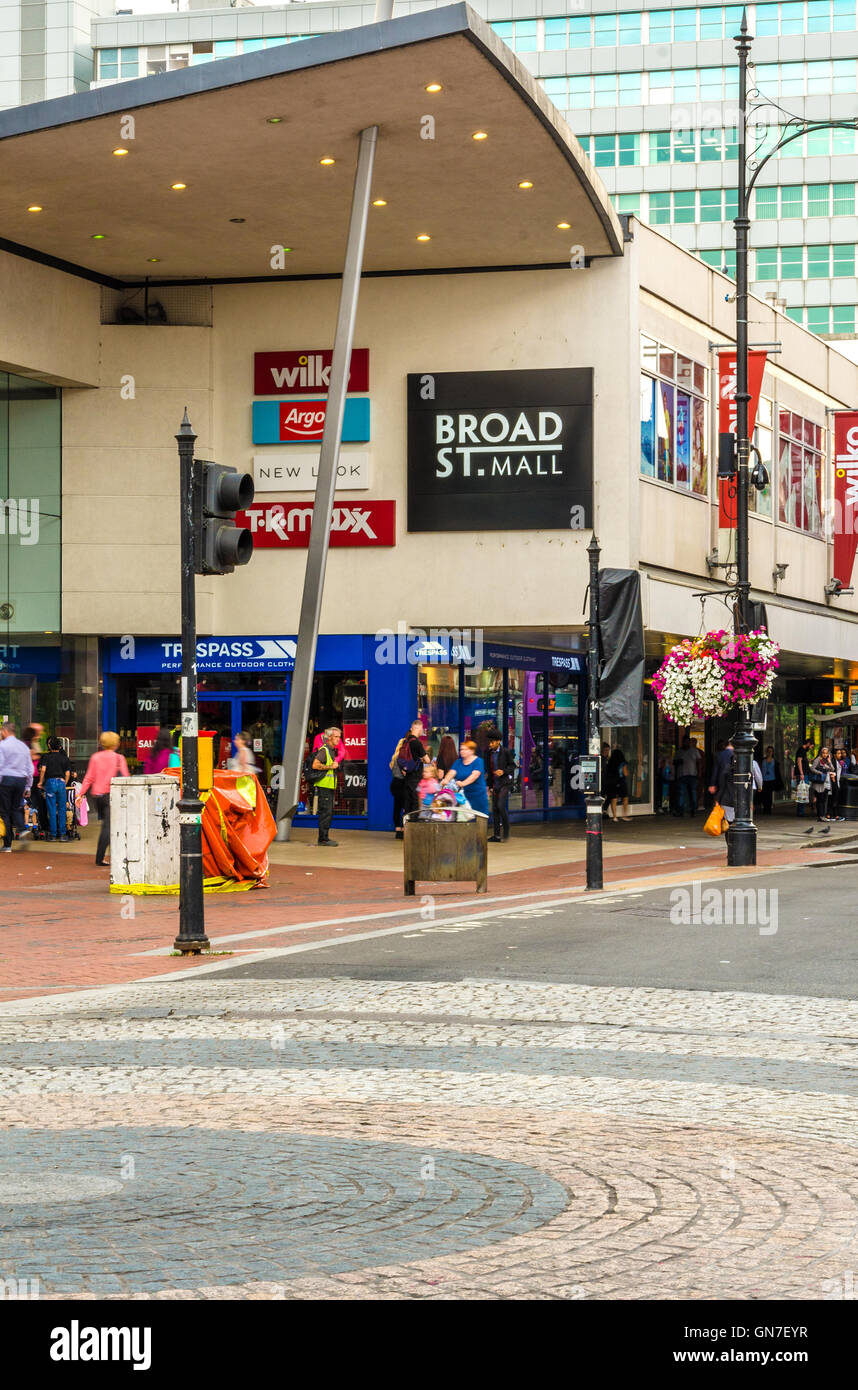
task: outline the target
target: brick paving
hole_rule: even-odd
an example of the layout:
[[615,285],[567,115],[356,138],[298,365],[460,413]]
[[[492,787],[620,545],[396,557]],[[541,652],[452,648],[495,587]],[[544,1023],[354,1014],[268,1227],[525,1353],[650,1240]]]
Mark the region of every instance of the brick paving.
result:
[[[175,897],[134,897],[109,894],[107,870],[95,868],[87,854],[63,852],[69,847],[43,844],[27,849],[18,845],[10,856],[0,856],[0,1001],[195,971],[201,961],[168,955],[178,928],[178,909]],[[214,949],[248,950],[274,942],[254,934],[294,926],[296,933],[278,932],[277,946],[360,933],[373,914],[420,913],[403,895],[401,873],[387,869],[315,867],[315,847],[304,847],[300,863],[272,865],[270,888],[235,894],[206,896],[206,928]],[[643,880],[650,882],[686,881],[724,872],[724,846],[704,840],[697,825],[674,823],[674,842],[637,850],[630,838],[642,834],[642,826],[623,827],[630,837],[628,853],[614,850],[606,866],[607,890]],[[556,836],[546,847],[546,862],[540,866],[498,873],[490,856],[489,900],[526,895],[577,894],[586,889],[577,831],[570,832],[568,859]],[[833,858],[833,850],[796,839],[786,847],[762,845],[757,859],[760,870]],[[488,900],[456,885],[424,885],[440,903],[465,913],[485,911]],[[342,917],[359,919],[330,925]]]
[[825,1299],[849,1296],[858,1252],[855,1055],[858,1044],[858,1004],[847,1000],[513,981],[237,980],[211,975],[14,1001],[0,1007],[0,1197],[7,1214],[0,1237],[0,1275],[39,1280],[43,1296],[296,1299]]

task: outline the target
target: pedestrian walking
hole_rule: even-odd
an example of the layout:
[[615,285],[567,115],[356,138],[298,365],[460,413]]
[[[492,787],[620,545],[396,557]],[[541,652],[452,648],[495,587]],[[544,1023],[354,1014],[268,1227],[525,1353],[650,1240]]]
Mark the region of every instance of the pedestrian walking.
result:
[[617,812],[617,800],[621,801],[623,810],[623,822],[630,821],[628,774],[628,767],[622,750],[617,747],[612,750],[609,760],[606,773],[604,793],[609,806],[610,816],[614,823],[619,823]]
[[422,720],[416,719],[411,724],[408,731],[398,743],[391,760],[392,778],[390,788],[394,801],[394,828],[397,839],[403,838],[403,817],[419,809],[418,788],[428,756],[423,740],[424,732]]
[[834,766],[827,746],[822,746],[819,756],[810,763],[810,777],[814,797],[817,821],[831,821],[830,802],[832,787],[832,780],[836,775]]
[[88,791],[92,792],[100,824],[100,829],[95,861],[97,866],[104,866],[110,839],[110,785],[113,778],[130,776],[126,758],[118,752],[120,741],[119,735],[112,731],[104,731],[99,738],[100,750],[91,756],[80,792],[76,799],[78,803],[82,802]]
[[680,816],[684,815],[686,801],[689,808],[689,815],[693,817],[697,810],[701,754],[695,740],[686,735],[683,740],[678,756],[678,807]]
[[435,761],[439,776],[443,777],[453,766],[458,756],[458,751],[455,739],[447,732],[441,738]]
[[47,739],[47,751],[39,757],[37,787],[45,797],[48,819],[48,839],[68,842],[66,811],[67,791],[72,773],[71,765],[58,737],[52,736]]
[[509,837],[510,829],[508,813],[508,804],[514,770],[516,765],[514,756],[510,750],[503,747],[499,732],[495,731],[489,745],[488,775],[491,794],[493,822],[493,834],[490,838],[492,842],[506,841]]
[[832,779],[832,792],[831,809],[833,818],[838,821],[845,821],[846,792],[847,784],[842,779],[851,771],[846,748],[841,748],[836,751],[834,758],[834,775]]
[[251,745],[250,735],[244,731],[240,731],[235,736],[234,742],[235,752],[229,761],[229,769],[243,775],[255,774],[257,770],[256,760]]
[[153,744],[148,757],[144,762],[143,771],[144,775],[155,775],[164,771],[169,764],[173,745],[172,733],[167,728],[161,728]]
[[341,730],[335,726],[324,730],[323,743],[313,755],[312,768],[314,772],[322,774],[315,784],[318,824],[318,845],[335,847],[339,843],[331,839],[329,834],[333,811],[338,775],[336,754],[342,739]]
[[3,823],[3,852],[11,852],[12,836],[13,829],[18,829],[18,839],[29,839],[33,832],[26,828],[24,816],[24,798],[33,783],[33,766],[30,748],[27,743],[17,737],[16,726],[8,721],[0,725],[0,817]]
[[775,757],[775,751],[773,746],[767,746],[765,755],[760,765],[763,781],[760,806],[761,813],[769,815],[773,814],[773,799],[775,792],[783,790],[783,781],[779,763]]
[[459,756],[451,770],[444,776],[443,785],[448,785],[455,782],[463,792],[472,809],[488,817],[489,809],[484,760],[478,756],[476,740],[466,739],[460,745]]
[[[796,815],[803,818],[805,807],[809,802],[810,787],[808,745],[804,742],[800,742],[797,747],[794,762],[794,777],[796,785]],[[803,786],[807,791],[800,791]]]
[[716,756],[710,777],[709,791],[721,806],[729,826],[735,820],[735,794],[733,772],[733,762],[734,746],[730,739],[723,749]]

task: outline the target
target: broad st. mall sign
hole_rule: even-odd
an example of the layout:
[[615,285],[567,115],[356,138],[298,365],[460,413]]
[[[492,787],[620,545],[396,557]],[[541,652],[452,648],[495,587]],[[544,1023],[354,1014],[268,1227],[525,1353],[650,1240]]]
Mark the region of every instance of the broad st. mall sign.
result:
[[408,375],[408,531],[499,530],[589,528],[592,524],[593,474],[593,372],[588,368],[548,370],[418,374]]

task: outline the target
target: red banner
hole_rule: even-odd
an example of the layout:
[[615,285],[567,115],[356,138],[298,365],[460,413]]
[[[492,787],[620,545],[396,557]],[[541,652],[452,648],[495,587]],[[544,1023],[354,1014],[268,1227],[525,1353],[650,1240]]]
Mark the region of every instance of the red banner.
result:
[[858,411],[834,412],[834,540],[833,577],[839,579],[847,587],[851,585],[851,578],[858,540],[855,511],[858,500]]
[[152,749],[160,731],[158,725],[152,726],[138,726],[136,730],[137,750],[137,759],[144,762],[150,756]]
[[367,724],[355,724],[343,723],[343,740],[346,746],[346,759],[353,761],[367,761]]
[[[254,395],[300,396],[312,392],[329,390],[332,350],[307,349],[290,351],[255,353],[254,358]],[[369,391],[369,350],[357,348],[352,351],[347,391],[364,393]]]
[[[736,351],[719,352],[719,433],[736,433]],[[752,439],[755,426],[767,356],[766,350],[750,350],[748,354],[748,387],[750,398],[748,405],[748,438]],[[734,479],[719,479],[719,529],[731,530],[736,528],[736,500]]]
[[[288,504],[280,502],[259,503],[237,515],[237,524],[252,530],[255,548],[307,548],[309,544],[313,503]],[[333,509],[330,539],[331,547],[393,546],[396,542],[395,501],[370,501],[349,505],[337,503]]]

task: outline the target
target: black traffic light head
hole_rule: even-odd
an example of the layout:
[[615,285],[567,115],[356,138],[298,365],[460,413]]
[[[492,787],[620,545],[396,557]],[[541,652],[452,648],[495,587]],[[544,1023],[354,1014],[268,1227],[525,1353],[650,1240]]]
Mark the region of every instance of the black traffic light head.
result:
[[248,564],[253,552],[253,539],[250,531],[235,524],[236,512],[249,506],[255,497],[252,476],[227,466],[196,459],[195,464],[195,507],[196,559],[195,569],[198,574],[230,574],[237,565]]

